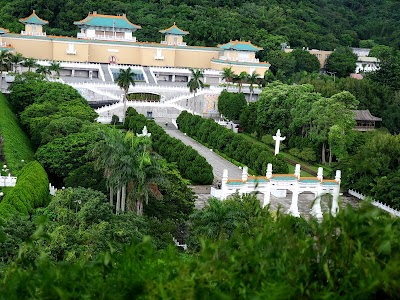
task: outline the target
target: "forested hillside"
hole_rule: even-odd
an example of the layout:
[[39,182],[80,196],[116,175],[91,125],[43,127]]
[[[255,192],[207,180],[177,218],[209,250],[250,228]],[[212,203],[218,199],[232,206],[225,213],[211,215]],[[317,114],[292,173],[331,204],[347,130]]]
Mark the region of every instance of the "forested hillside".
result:
[[[267,50],[279,47],[282,42],[286,42],[292,47],[306,47],[332,50],[339,45],[348,46],[370,46],[373,42],[388,45],[398,49],[400,44],[400,2],[393,0],[305,0],[301,1],[273,0],[138,0],[101,0],[97,1],[89,0],[80,1],[76,0],[33,1],[29,0],[0,0],[0,26],[7,28],[14,32],[18,32],[24,27],[17,19],[28,16],[34,8],[39,16],[49,21],[49,25],[46,31],[50,34],[75,36],[77,29],[73,22],[85,18],[90,11],[107,14],[126,14],[131,21],[142,26],[137,35],[139,41],[158,41],[162,38],[158,30],[169,27],[175,21],[182,29],[190,31],[187,41],[191,45],[203,45],[212,46],[234,39],[250,40]],[[266,54],[261,52],[261,57]]]

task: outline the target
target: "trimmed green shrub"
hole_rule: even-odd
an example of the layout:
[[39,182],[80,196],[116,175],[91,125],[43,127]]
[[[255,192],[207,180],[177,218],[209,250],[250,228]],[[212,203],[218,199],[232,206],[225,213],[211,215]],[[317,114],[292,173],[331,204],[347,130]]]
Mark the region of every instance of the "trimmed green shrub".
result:
[[3,152],[8,166],[14,175],[18,175],[18,172],[22,169],[23,165],[32,160],[34,154],[31,142],[25,133],[20,127],[17,119],[4,95],[0,94],[0,135],[3,139],[2,146]]
[[255,145],[239,135],[226,128],[219,125],[211,119],[207,119],[193,115],[185,111],[183,111],[178,117],[177,122],[180,130],[204,144],[223,153],[227,156],[247,166],[251,169],[255,170],[258,174],[265,175],[267,164],[272,163],[273,165],[274,173],[288,173],[288,167],[285,161],[279,157],[274,156],[273,154],[267,146],[263,147],[258,145]]
[[133,108],[129,108],[126,115],[125,122],[125,128],[129,129],[136,133],[140,133],[145,125],[151,133],[151,137],[153,142],[153,146],[156,152],[162,156],[169,162],[175,162],[179,171],[183,177],[190,180],[194,184],[211,184],[214,178],[211,165],[191,147],[187,146],[179,140],[169,136],[165,131],[152,120],[148,120],[142,115],[137,113]]
[[0,216],[6,216],[16,212],[24,214],[31,214],[35,208],[46,206],[49,201],[49,183],[47,175],[42,166],[36,161],[31,161],[21,171],[18,177],[16,186],[9,192],[5,196],[0,205]]

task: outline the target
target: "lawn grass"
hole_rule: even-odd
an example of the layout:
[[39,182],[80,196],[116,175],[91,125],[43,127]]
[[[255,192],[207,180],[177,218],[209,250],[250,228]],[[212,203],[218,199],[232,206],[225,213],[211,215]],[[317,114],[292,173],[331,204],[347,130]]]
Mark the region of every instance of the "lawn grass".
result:
[[3,94],[0,94],[0,134],[3,139],[3,144],[2,149],[8,167],[11,171],[13,175],[17,176],[19,172],[26,163],[34,159],[34,151],[30,140],[20,126],[17,118],[12,111],[9,103]]
[[[323,167],[324,178],[325,177],[331,177],[332,171],[333,170],[329,167],[318,164],[311,164],[303,161],[296,157],[282,151],[280,151],[279,154],[286,159],[288,159],[296,162],[296,163],[306,167],[312,170],[317,173],[318,169],[318,167]],[[251,142],[255,144],[257,144],[261,146],[267,146],[271,151],[275,151],[273,147],[262,142],[258,140],[253,137],[246,134],[240,133],[241,136]],[[288,164],[290,173],[294,173],[294,166],[290,164]],[[306,172],[301,170],[301,176],[312,176],[312,175]],[[302,174],[304,173],[305,175]]]

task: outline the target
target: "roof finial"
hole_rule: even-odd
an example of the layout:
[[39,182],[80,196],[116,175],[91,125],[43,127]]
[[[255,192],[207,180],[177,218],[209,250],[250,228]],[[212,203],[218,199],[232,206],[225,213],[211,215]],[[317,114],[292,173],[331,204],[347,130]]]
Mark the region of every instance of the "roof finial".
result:
[[35,10],[33,10],[33,14],[35,14]]
[[176,23],[175,21],[173,25],[176,25]]

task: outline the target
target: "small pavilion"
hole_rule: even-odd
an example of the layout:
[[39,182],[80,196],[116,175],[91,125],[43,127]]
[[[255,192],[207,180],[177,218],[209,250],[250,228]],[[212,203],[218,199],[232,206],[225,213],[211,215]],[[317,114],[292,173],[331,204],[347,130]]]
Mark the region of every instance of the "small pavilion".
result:
[[37,15],[34,9],[32,13],[30,16],[20,19],[19,21],[25,25],[25,30],[21,31],[21,35],[44,36],[46,36],[46,32],[43,31],[43,26],[49,23],[47,22],[49,21],[44,20],[37,16]]
[[220,60],[234,61],[241,62],[259,62],[259,60],[255,58],[255,53],[264,49],[254,45],[249,41],[237,41],[239,40],[232,41],[232,40],[226,44],[218,45],[219,49],[220,48],[224,51],[222,56],[219,57]]
[[378,117],[373,116],[370,112],[369,110],[352,110],[355,114],[354,118],[357,124],[356,125],[354,129],[358,131],[362,131],[362,132],[374,130],[376,122],[378,122],[382,121],[382,119]]
[[136,37],[133,37],[132,33],[141,28],[141,26],[132,23],[127,19],[126,14],[116,16],[114,15],[110,15],[98,14],[95,10],[93,13],[89,13],[85,19],[78,21],[73,23],[79,27],[81,31],[77,34],[77,38],[87,39],[108,40],[112,40],[127,41],[136,42]]
[[189,34],[190,33],[179,28],[178,27],[174,21],[174,24],[170,27],[166,29],[158,31],[161,33],[165,35],[165,37],[164,41],[161,41],[161,44],[171,45],[182,46],[186,46],[186,42],[182,41],[184,36]]

